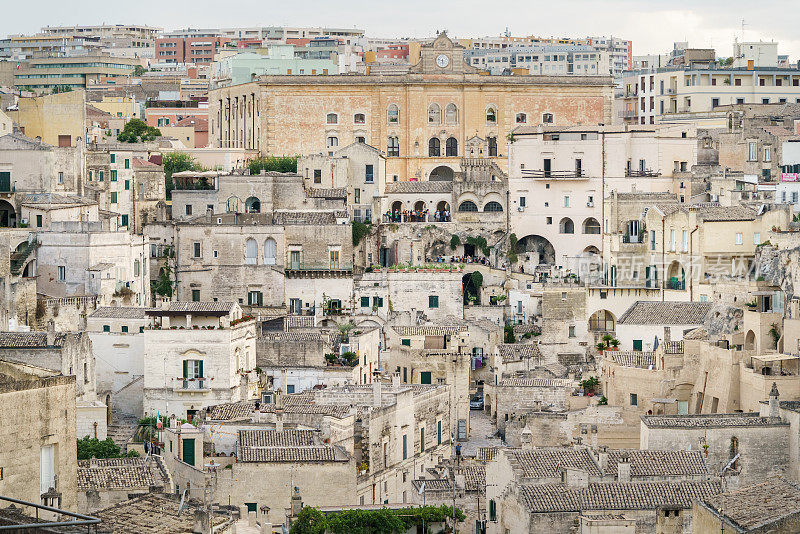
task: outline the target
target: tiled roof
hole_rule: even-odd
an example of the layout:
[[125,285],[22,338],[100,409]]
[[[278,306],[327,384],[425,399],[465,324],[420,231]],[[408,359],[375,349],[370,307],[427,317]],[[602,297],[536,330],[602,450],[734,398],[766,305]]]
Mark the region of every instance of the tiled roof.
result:
[[88,317],[95,318],[107,318],[130,319],[142,319],[146,318],[145,311],[151,308],[133,307],[99,307]]
[[451,336],[467,330],[467,326],[444,326],[423,325],[419,326],[396,326],[391,328],[400,336],[444,336],[449,335]]
[[98,202],[87,197],[82,197],[77,195],[73,195],[53,193],[37,193],[25,195],[22,201],[21,205],[36,205],[40,210],[42,206],[57,205],[57,207],[64,206],[80,206],[97,204]]
[[322,335],[317,332],[269,332],[262,336],[263,339],[273,341],[322,341],[323,339]]
[[504,343],[497,346],[504,364],[505,363],[520,361],[531,358],[543,358],[538,343],[514,344],[508,344]]
[[651,428],[703,428],[726,427],[749,427],[783,425],[789,424],[769,417],[762,417],[757,413],[730,413],[731,414],[685,415],[677,415],[671,416],[665,415],[643,416],[641,418],[645,425]]
[[[0,332],[0,348],[43,348],[47,347],[47,332]],[[59,347],[63,345],[65,334],[56,332],[53,346]]]
[[689,211],[697,211],[699,216],[705,221],[746,221],[755,220],[757,216],[755,211],[744,206],[704,206],[698,208],[690,207]]
[[216,421],[228,421],[238,419],[249,419],[255,410],[255,406],[253,402],[238,402],[236,403],[231,403],[218,405],[211,407],[208,413],[208,419]]
[[[118,534],[184,534],[193,531],[196,513],[204,508],[202,503],[192,500],[187,501],[179,516],[180,500],[155,493],[149,493],[140,497],[118,503],[108,508],[96,512],[92,515],[101,519],[100,531]],[[213,521],[215,526],[227,522],[228,518],[216,513]]]
[[259,429],[257,430],[240,430],[238,434],[238,442],[241,447],[292,447],[311,446],[315,444],[315,431],[311,430],[285,430],[281,431],[265,429]]
[[161,486],[168,490],[168,482],[162,474],[157,459],[153,457],[146,461],[141,458],[126,458],[99,460],[95,459],[78,462],[78,488],[80,492],[92,489],[104,489],[109,490],[134,488],[147,489],[151,486]]
[[147,315],[175,314],[176,313],[196,313],[200,314],[204,313],[219,314],[227,314],[231,312],[234,306],[234,302],[221,302],[209,301],[205,302],[185,301],[178,301],[176,302],[170,302],[169,307],[165,310],[156,308],[145,311]]
[[677,202],[678,199],[676,194],[665,192],[648,192],[639,191],[635,192],[618,192],[616,196],[620,199],[631,200],[657,200],[655,199],[664,200],[673,200]]
[[468,491],[475,491],[484,492],[486,485],[486,465],[469,465],[464,468],[465,482],[465,489]]
[[476,460],[481,461],[487,462],[493,460],[496,456],[499,447],[479,447],[476,456]]
[[413,481],[413,485],[418,494],[422,489],[423,482],[425,486],[425,492],[450,491],[452,488],[451,480],[446,478],[441,478],[437,479],[416,479]]
[[765,527],[787,516],[800,512],[800,487],[779,476],[774,476],[760,483],[745,487],[734,491],[708,496],[702,500],[702,504],[709,508],[718,516],[724,516],[743,532],[750,532],[755,530],[767,532],[772,531]]
[[566,379],[531,378],[508,378],[500,381],[498,385],[502,387],[529,387],[552,388],[567,388],[575,385],[574,381]]
[[284,318],[284,324],[287,329],[296,328],[313,328],[315,318],[312,316],[288,316]]
[[683,336],[683,340],[701,340],[706,338],[708,334],[707,330],[703,327],[699,327],[692,330]]
[[718,481],[699,482],[674,482],[590,483],[588,488],[579,488],[556,484],[548,484],[544,485],[532,484],[520,486],[520,501],[531,513],[566,512],[580,512],[586,510],[654,510],[664,506],[678,507],[686,509],[690,508],[694,499],[705,499],[721,491],[721,485]]
[[332,225],[336,224],[337,218],[347,218],[346,212],[323,211],[285,211],[281,212],[277,211],[273,215],[273,224],[280,225]]
[[341,199],[347,199],[347,192],[346,188],[311,188],[306,191],[307,196],[311,198]]
[[608,474],[617,475],[617,465],[623,455],[627,456],[631,466],[631,476],[647,477],[654,476],[679,476],[704,475],[709,473],[700,451],[691,451],[677,450],[673,451],[665,450],[627,450],[613,449],[608,451],[608,461],[604,471]]
[[326,462],[337,461],[336,447],[324,445],[318,446],[286,447],[245,447],[240,450],[240,461],[245,462],[303,462],[322,461]]
[[508,451],[509,456],[514,458],[521,468],[524,478],[551,478],[559,476],[559,468],[574,468],[584,470],[591,476],[601,476],[600,470],[589,449],[545,448],[537,449],[514,449]]
[[152,170],[162,170],[163,168],[162,166],[142,158],[133,158],[132,161],[134,167],[145,168]]
[[513,329],[514,333],[518,335],[522,335],[528,333],[541,333],[541,328],[539,325],[531,324],[523,324],[521,325],[514,325]]
[[636,301],[619,319],[617,324],[629,324],[636,325],[641,324],[676,325],[703,324],[706,315],[714,305],[710,302],[669,302],[647,301]]
[[656,362],[655,352],[629,351],[605,351],[604,356],[609,357],[616,363],[625,367],[644,368],[654,367]]
[[386,185],[386,194],[417,193],[451,193],[453,189],[453,183],[449,181],[405,181],[401,182],[388,182]]

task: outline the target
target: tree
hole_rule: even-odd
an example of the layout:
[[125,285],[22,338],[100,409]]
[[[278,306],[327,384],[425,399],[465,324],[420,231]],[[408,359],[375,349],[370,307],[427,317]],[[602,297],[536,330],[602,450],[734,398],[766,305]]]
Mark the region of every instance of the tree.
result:
[[134,69],[133,74],[135,77],[139,77],[143,75],[148,70],[144,68],[144,67],[140,65],[136,65]]
[[507,253],[507,257],[510,263],[514,264],[518,261],[518,257],[516,252],[518,241],[517,237],[513,232],[509,237],[509,248]]
[[352,224],[352,240],[354,246],[358,246],[362,239],[370,233],[372,229],[372,225],[370,221],[365,223],[354,221]]
[[171,152],[163,154],[162,164],[164,169],[166,192],[166,198],[171,200],[171,194],[174,188],[174,183],[171,176],[175,173],[190,170],[198,170],[198,165],[191,155],[183,152]]
[[86,437],[77,440],[77,456],[78,460],[87,460],[93,458],[101,459],[127,457],[137,457],[140,455],[135,451],[131,451],[123,455],[120,454],[121,450],[119,446],[115,444],[111,438],[101,441],[96,438]]
[[139,141],[151,141],[162,135],[159,129],[149,126],[143,120],[134,118],[127,122],[122,132],[117,136],[117,140],[121,142],[135,143]]
[[53,87],[52,93],[55,94],[61,93],[70,92],[73,90],[71,86],[65,85],[57,85]]
[[297,157],[283,156],[270,156],[268,157],[260,157],[252,160],[247,164],[251,174],[260,174],[261,170],[268,172],[297,173]]
[[506,325],[504,328],[504,343],[516,343],[516,338],[513,325]]
[[461,243],[460,238],[457,234],[453,234],[451,237],[450,242],[450,246],[451,250],[456,250],[456,249]]
[[156,294],[167,297],[171,297],[173,292],[173,282],[171,276],[171,269],[169,264],[169,260],[168,258],[160,271],[158,280],[154,284],[153,289]]

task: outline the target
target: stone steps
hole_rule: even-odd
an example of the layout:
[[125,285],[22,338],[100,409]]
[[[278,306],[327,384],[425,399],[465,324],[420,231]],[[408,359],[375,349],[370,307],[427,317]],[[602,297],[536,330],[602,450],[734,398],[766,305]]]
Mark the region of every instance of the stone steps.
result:
[[133,436],[138,426],[138,418],[128,414],[124,414],[112,409],[112,423],[108,425],[107,434],[114,442],[117,445],[121,448],[123,453],[126,452],[126,446],[128,442]]

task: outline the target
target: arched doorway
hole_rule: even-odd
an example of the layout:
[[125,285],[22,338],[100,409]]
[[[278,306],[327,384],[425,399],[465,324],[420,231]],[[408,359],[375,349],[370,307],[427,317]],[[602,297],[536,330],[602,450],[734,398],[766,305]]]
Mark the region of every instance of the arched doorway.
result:
[[744,349],[749,351],[756,350],[756,345],[755,334],[753,330],[749,330],[746,335],[745,340]]
[[599,255],[600,253],[599,249],[595,246],[593,245],[589,245],[591,246],[586,247],[583,252],[584,255]]
[[398,222],[402,220],[403,205],[402,201],[394,201],[391,206],[391,211],[390,218],[392,222]]
[[685,272],[681,263],[676,260],[670,264],[667,273],[667,285],[668,289],[679,290],[685,290]]
[[13,206],[8,201],[4,200],[0,200],[0,227],[16,227],[16,212]]
[[[451,217],[450,213],[451,209],[449,203],[445,201],[439,201],[436,206],[436,210],[438,213],[438,217],[436,220],[440,222],[449,222]],[[447,212],[447,214],[444,213]]]
[[261,209],[260,208],[260,200],[256,197],[250,197],[246,200],[245,207],[247,213],[260,213]]
[[598,310],[589,317],[589,332],[601,333],[614,332],[615,328],[616,320],[613,314],[607,310]]
[[423,222],[426,220],[426,216],[423,211],[426,209],[426,205],[424,201],[420,200],[414,203],[414,213],[412,216],[412,221]]
[[430,172],[429,179],[431,181],[453,181],[454,174],[453,169],[447,166],[438,166]]
[[569,217],[565,217],[560,220],[559,226],[559,232],[562,234],[574,234],[574,223]]
[[590,218],[585,219],[583,223],[583,234],[601,234],[601,227],[599,222],[593,217],[588,217]]
[[551,265],[555,263],[555,251],[553,245],[544,237],[537,235],[528,235],[518,240],[517,247],[517,253],[524,255],[526,261],[531,261],[538,265]]

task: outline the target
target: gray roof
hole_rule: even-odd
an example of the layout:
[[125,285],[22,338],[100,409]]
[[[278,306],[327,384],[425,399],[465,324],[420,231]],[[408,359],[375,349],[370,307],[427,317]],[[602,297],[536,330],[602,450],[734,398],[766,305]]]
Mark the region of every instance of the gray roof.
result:
[[[144,495],[121,502],[92,514],[102,520],[100,531],[118,534],[181,534],[193,531],[195,520],[195,515],[204,508],[202,503],[192,499],[186,501],[182,512],[179,516],[180,498],[154,493],[148,493]],[[227,522],[230,518],[219,513],[215,513],[213,522],[215,527]]]
[[347,218],[346,212],[334,211],[275,211],[273,215],[273,223],[277,225],[335,225],[338,218]]
[[284,462],[321,462],[346,461],[346,458],[342,458],[337,454],[337,450],[335,446],[319,445],[321,446],[287,447],[243,448],[240,452],[240,461],[245,462],[263,462],[267,463]]
[[571,380],[553,378],[555,379],[541,378],[510,378],[499,381],[498,386],[505,387],[529,387],[552,388],[567,388],[575,386],[575,382]]
[[539,448],[535,449],[514,449],[508,450],[509,456],[515,459],[522,470],[522,476],[526,478],[550,478],[559,477],[559,468],[574,468],[584,470],[591,476],[602,476],[599,467],[589,449],[585,448],[578,449],[568,448]]
[[476,460],[481,461],[490,461],[494,459],[498,450],[501,447],[479,447],[476,456]]
[[739,532],[748,532],[763,528],[788,516],[800,513],[800,487],[780,476],[774,476],[763,482],[742,488],[734,491],[708,496],[701,500],[701,504],[718,516],[723,516],[737,527]]
[[730,414],[668,415],[641,416],[643,423],[650,428],[702,428],[725,427],[750,427],[784,425],[789,425],[777,419],[761,416],[757,413],[730,413]]
[[699,208],[689,208],[690,211],[697,211],[699,216],[705,221],[746,221],[755,220],[757,216],[755,211],[744,206],[704,206]]
[[629,450],[613,449],[608,451],[608,461],[604,470],[606,474],[617,475],[617,463],[626,455],[631,465],[631,476],[637,477],[666,476],[682,476],[707,475],[708,471],[702,455],[699,451],[670,450]]
[[310,198],[341,199],[347,199],[347,192],[346,188],[310,188],[306,191],[306,195]]
[[655,352],[629,351],[605,351],[603,356],[608,357],[621,366],[637,368],[645,368],[655,367],[656,361]]
[[170,302],[168,309],[155,308],[146,310],[146,314],[157,316],[163,315],[186,314],[196,313],[199,314],[225,315],[231,312],[234,306],[234,302],[216,302],[212,301],[208,302],[180,301],[175,302]]
[[467,330],[467,326],[444,326],[422,325],[420,326],[395,326],[391,328],[400,336],[451,336]]
[[645,324],[668,325],[702,325],[706,315],[714,305],[710,302],[669,302],[647,301],[637,301],[619,318],[618,324],[640,325]]
[[238,434],[238,441],[240,446],[245,447],[284,447],[311,446],[315,444],[315,431],[311,430],[286,430],[280,431],[268,429],[259,429],[255,430],[240,430]]
[[135,458],[95,459],[80,461],[78,467],[78,487],[79,491],[94,489],[112,490],[117,489],[148,489],[152,486],[160,486],[169,491],[169,482],[164,469],[157,457],[153,457],[147,461],[141,457]]
[[93,318],[104,318],[127,319],[145,319],[145,312],[152,308],[134,307],[99,307],[88,317]]
[[535,358],[540,359],[543,357],[538,343],[514,344],[508,344],[504,343],[497,346],[504,364],[505,363],[520,361],[524,359]]
[[[47,340],[47,332],[0,332],[0,348],[44,348],[48,347]],[[65,338],[65,333],[56,333],[55,336],[53,346],[57,347],[61,347]]]
[[693,481],[691,482],[676,482],[590,483],[588,488],[571,487],[559,484],[532,484],[520,486],[520,501],[530,513],[566,512],[580,512],[586,510],[654,510],[666,506],[689,509],[695,499],[705,499],[721,491],[721,484],[717,481]]
[[22,201],[22,205],[33,205],[40,209],[45,209],[49,207],[56,208],[75,206],[94,205],[98,202],[89,198],[76,195],[53,193],[37,193],[35,194],[29,194],[24,197]]
[[388,182],[386,185],[386,193],[391,194],[414,193],[414,194],[429,193],[452,193],[454,184],[450,181],[403,181],[401,182]]

